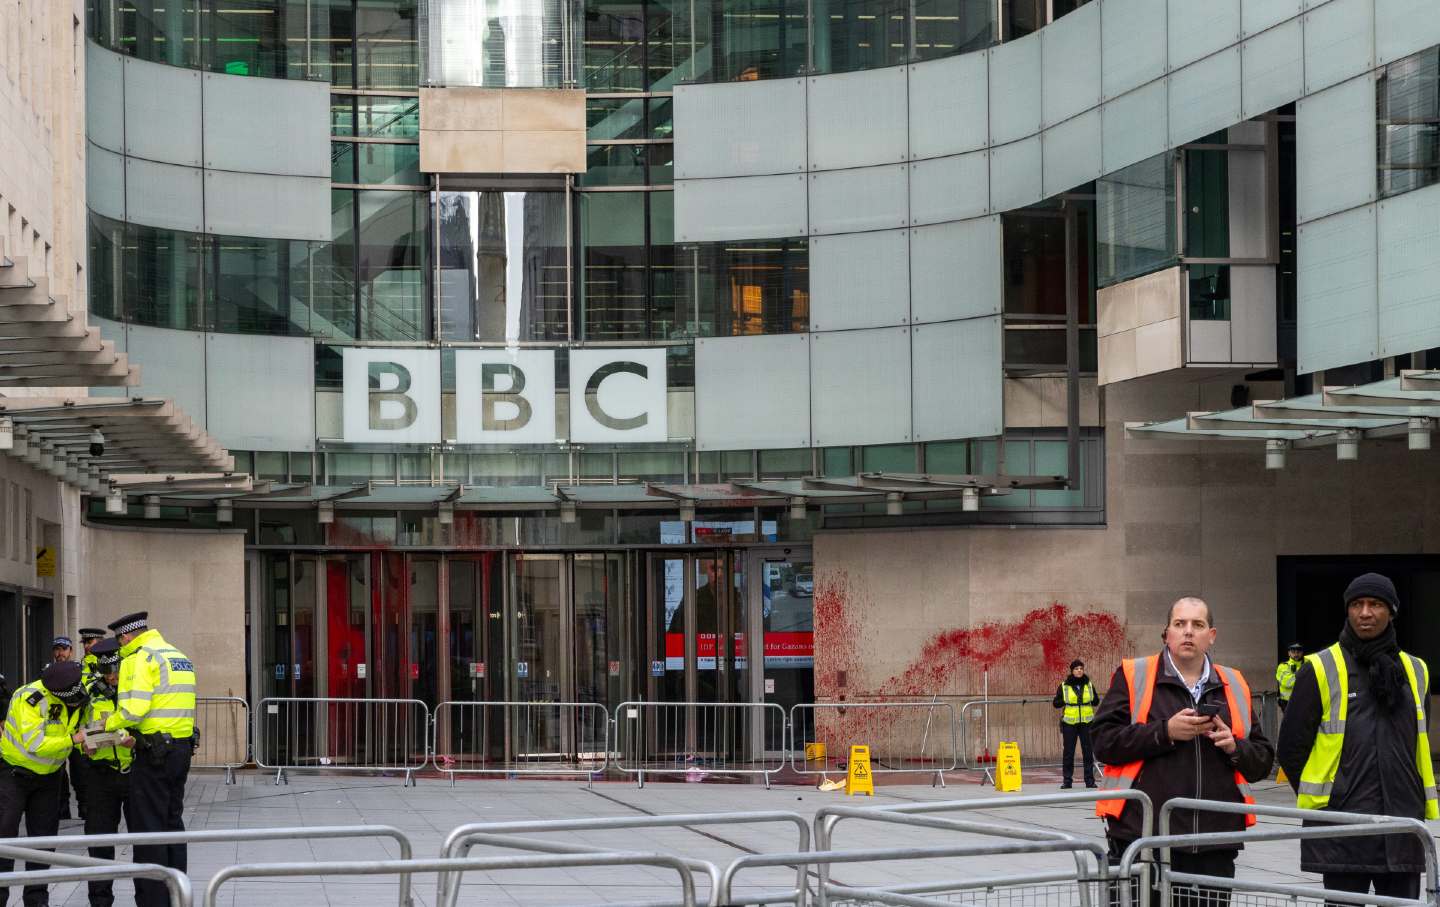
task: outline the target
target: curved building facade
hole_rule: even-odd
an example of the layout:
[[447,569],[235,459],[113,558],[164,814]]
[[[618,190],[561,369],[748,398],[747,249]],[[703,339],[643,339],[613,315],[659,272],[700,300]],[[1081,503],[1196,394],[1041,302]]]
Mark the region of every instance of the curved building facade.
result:
[[[1417,458],[1385,441],[1394,426],[1324,423],[1327,385],[1360,385],[1440,366],[1436,155],[1418,124],[1438,115],[1440,21],[1414,0],[863,0],[532,3],[492,18],[462,0],[242,4],[201,2],[185,17],[152,4],[89,18],[87,113],[90,303],[108,335],[145,369],[134,395],[165,394],[184,404],[264,487],[245,495],[166,500],[175,526],[239,528],[247,535],[250,696],[371,695],[421,698],[803,702],[826,697],[979,692],[1038,693],[1076,655],[1107,671],[1122,654],[1148,645],[1175,596],[1205,594],[1225,620],[1226,660],[1263,677],[1283,638],[1313,632],[1296,603],[1331,587],[1354,555],[1409,557],[1388,566],[1421,589],[1435,541],[1370,543],[1372,483],[1435,484]],[[1322,463],[1350,430],[1372,432],[1359,462]],[[1386,520],[1426,522],[1422,497],[1394,494]],[[1296,451],[1290,470],[1263,470],[1262,441]],[[1254,402],[1320,398],[1283,421]],[[1340,503],[1316,511],[1313,496],[1339,487]],[[957,643],[978,627],[994,652]]]

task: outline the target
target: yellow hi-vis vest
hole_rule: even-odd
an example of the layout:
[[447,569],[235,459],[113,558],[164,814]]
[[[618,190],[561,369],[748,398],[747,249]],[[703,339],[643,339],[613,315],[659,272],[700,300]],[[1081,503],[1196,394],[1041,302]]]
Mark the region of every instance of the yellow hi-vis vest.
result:
[[[89,688],[90,700],[85,710],[82,724],[87,726],[97,721],[108,721],[110,715],[117,711],[116,700],[103,694],[93,686]],[[106,764],[124,771],[128,770],[133,758],[132,749],[122,746],[98,747],[94,752],[84,754],[92,761]]]
[[1292,696],[1294,687],[1302,661],[1288,660],[1276,666],[1276,678],[1279,689],[1279,697],[1281,701],[1288,702]]
[[167,733],[180,740],[193,735],[196,704],[196,677],[192,663],[183,653],[168,644],[158,631],[151,629],[139,634],[121,649],[122,660],[118,679],[118,710],[107,719],[106,731],[133,728],[140,734]]
[[73,745],[72,739],[79,715],[78,709],[74,713],[37,680],[18,689],[13,695],[3,728],[0,732],[0,755],[6,763],[43,775],[52,774],[64,765]]
[[1069,725],[1093,722],[1095,715],[1094,705],[1096,701],[1096,695],[1093,686],[1087,682],[1082,691],[1077,693],[1074,687],[1068,683],[1064,683],[1061,688],[1064,705],[1062,716],[1062,723]]
[[[1306,657],[1316,677],[1321,704],[1321,724],[1299,780],[1297,806],[1303,809],[1322,809],[1328,806],[1333,785],[1338,773],[1342,753],[1348,704],[1348,671],[1342,646],[1338,642],[1329,648]],[[1428,668],[1423,660],[1402,651],[1400,659],[1407,676],[1415,705],[1417,722],[1416,765],[1424,790],[1426,819],[1440,819],[1440,812],[1426,722],[1423,691],[1428,691]]]
[[81,664],[82,668],[82,672],[81,683],[88,687],[93,678],[100,676],[100,672],[98,668],[98,657],[92,654],[87,653],[82,660]]

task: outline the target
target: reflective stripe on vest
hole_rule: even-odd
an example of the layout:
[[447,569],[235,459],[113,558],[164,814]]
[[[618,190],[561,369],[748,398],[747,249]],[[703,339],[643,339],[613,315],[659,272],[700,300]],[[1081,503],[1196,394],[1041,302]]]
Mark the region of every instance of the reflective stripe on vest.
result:
[[1077,693],[1074,687],[1068,683],[1062,684],[1062,697],[1065,705],[1062,715],[1062,722],[1069,725],[1093,722],[1095,713],[1094,708],[1096,696],[1093,686],[1087,682],[1083,689],[1083,693]]
[[[1328,807],[1342,754],[1348,704],[1348,669],[1343,649],[1338,642],[1325,650],[1305,657],[1315,674],[1321,705],[1320,726],[1298,783],[1297,806],[1304,809],[1323,809]],[[1428,668],[1423,660],[1402,651],[1400,660],[1406,674],[1415,707],[1417,726],[1415,764],[1425,795],[1425,819],[1440,819],[1440,804],[1437,795],[1424,706],[1429,685]]]
[[[1130,697],[1132,724],[1147,724],[1159,669],[1159,657],[1151,656],[1146,658],[1122,661],[1122,666]],[[1230,714],[1230,727],[1236,739],[1246,738],[1251,732],[1250,689],[1240,672],[1211,662],[1211,667],[1221,678]],[[1119,766],[1106,766],[1103,790],[1124,790],[1132,788],[1143,766],[1143,759]],[[1120,798],[1096,802],[1096,816],[1119,819],[1127,802]],[[1255,803],[1249,784],[1237,769],[1233,776],[1243,803]],[[1257,822],[1256,815],[1247,814],[1244,821],[1248,828]]]

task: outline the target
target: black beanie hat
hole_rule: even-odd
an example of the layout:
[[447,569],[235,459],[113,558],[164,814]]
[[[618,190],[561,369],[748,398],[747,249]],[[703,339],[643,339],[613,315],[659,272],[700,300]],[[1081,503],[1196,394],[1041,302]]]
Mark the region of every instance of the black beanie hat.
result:
[[1392,616],[1398,615],[1399,605],[1398,595],[1393,583],[1388,577],[1372,572],[1357,577],[1347,587],[1344,597],[1346,606],[1358,598],[1373,598],[1386,603]]
[[1084,662],[1079,659],[1074,659],[1070,664],[1070,671],[1078,667],[1084,667]]

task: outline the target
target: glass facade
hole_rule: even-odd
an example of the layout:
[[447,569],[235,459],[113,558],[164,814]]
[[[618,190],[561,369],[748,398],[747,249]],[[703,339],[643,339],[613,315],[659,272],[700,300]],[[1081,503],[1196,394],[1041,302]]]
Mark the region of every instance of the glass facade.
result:
[[1175,152],[1165,152],[1096,180],[1096,205],[1098,272],[1099,286],[1109,286],[1174,264],[1178,259],[1176,216]]
[[503,88],[570,88],[578,85],[580,36],[584,13],[580,0],[530,0],[520,3],[488,3],[475,0],[420,0],[418,17],[424,69],[423,81],[425,85]]
[[1440,48],[1432,48],[1384,66],[1377,83],[1377,133],[1378,189],[1381,197],[1389,197],[1440,182]]

